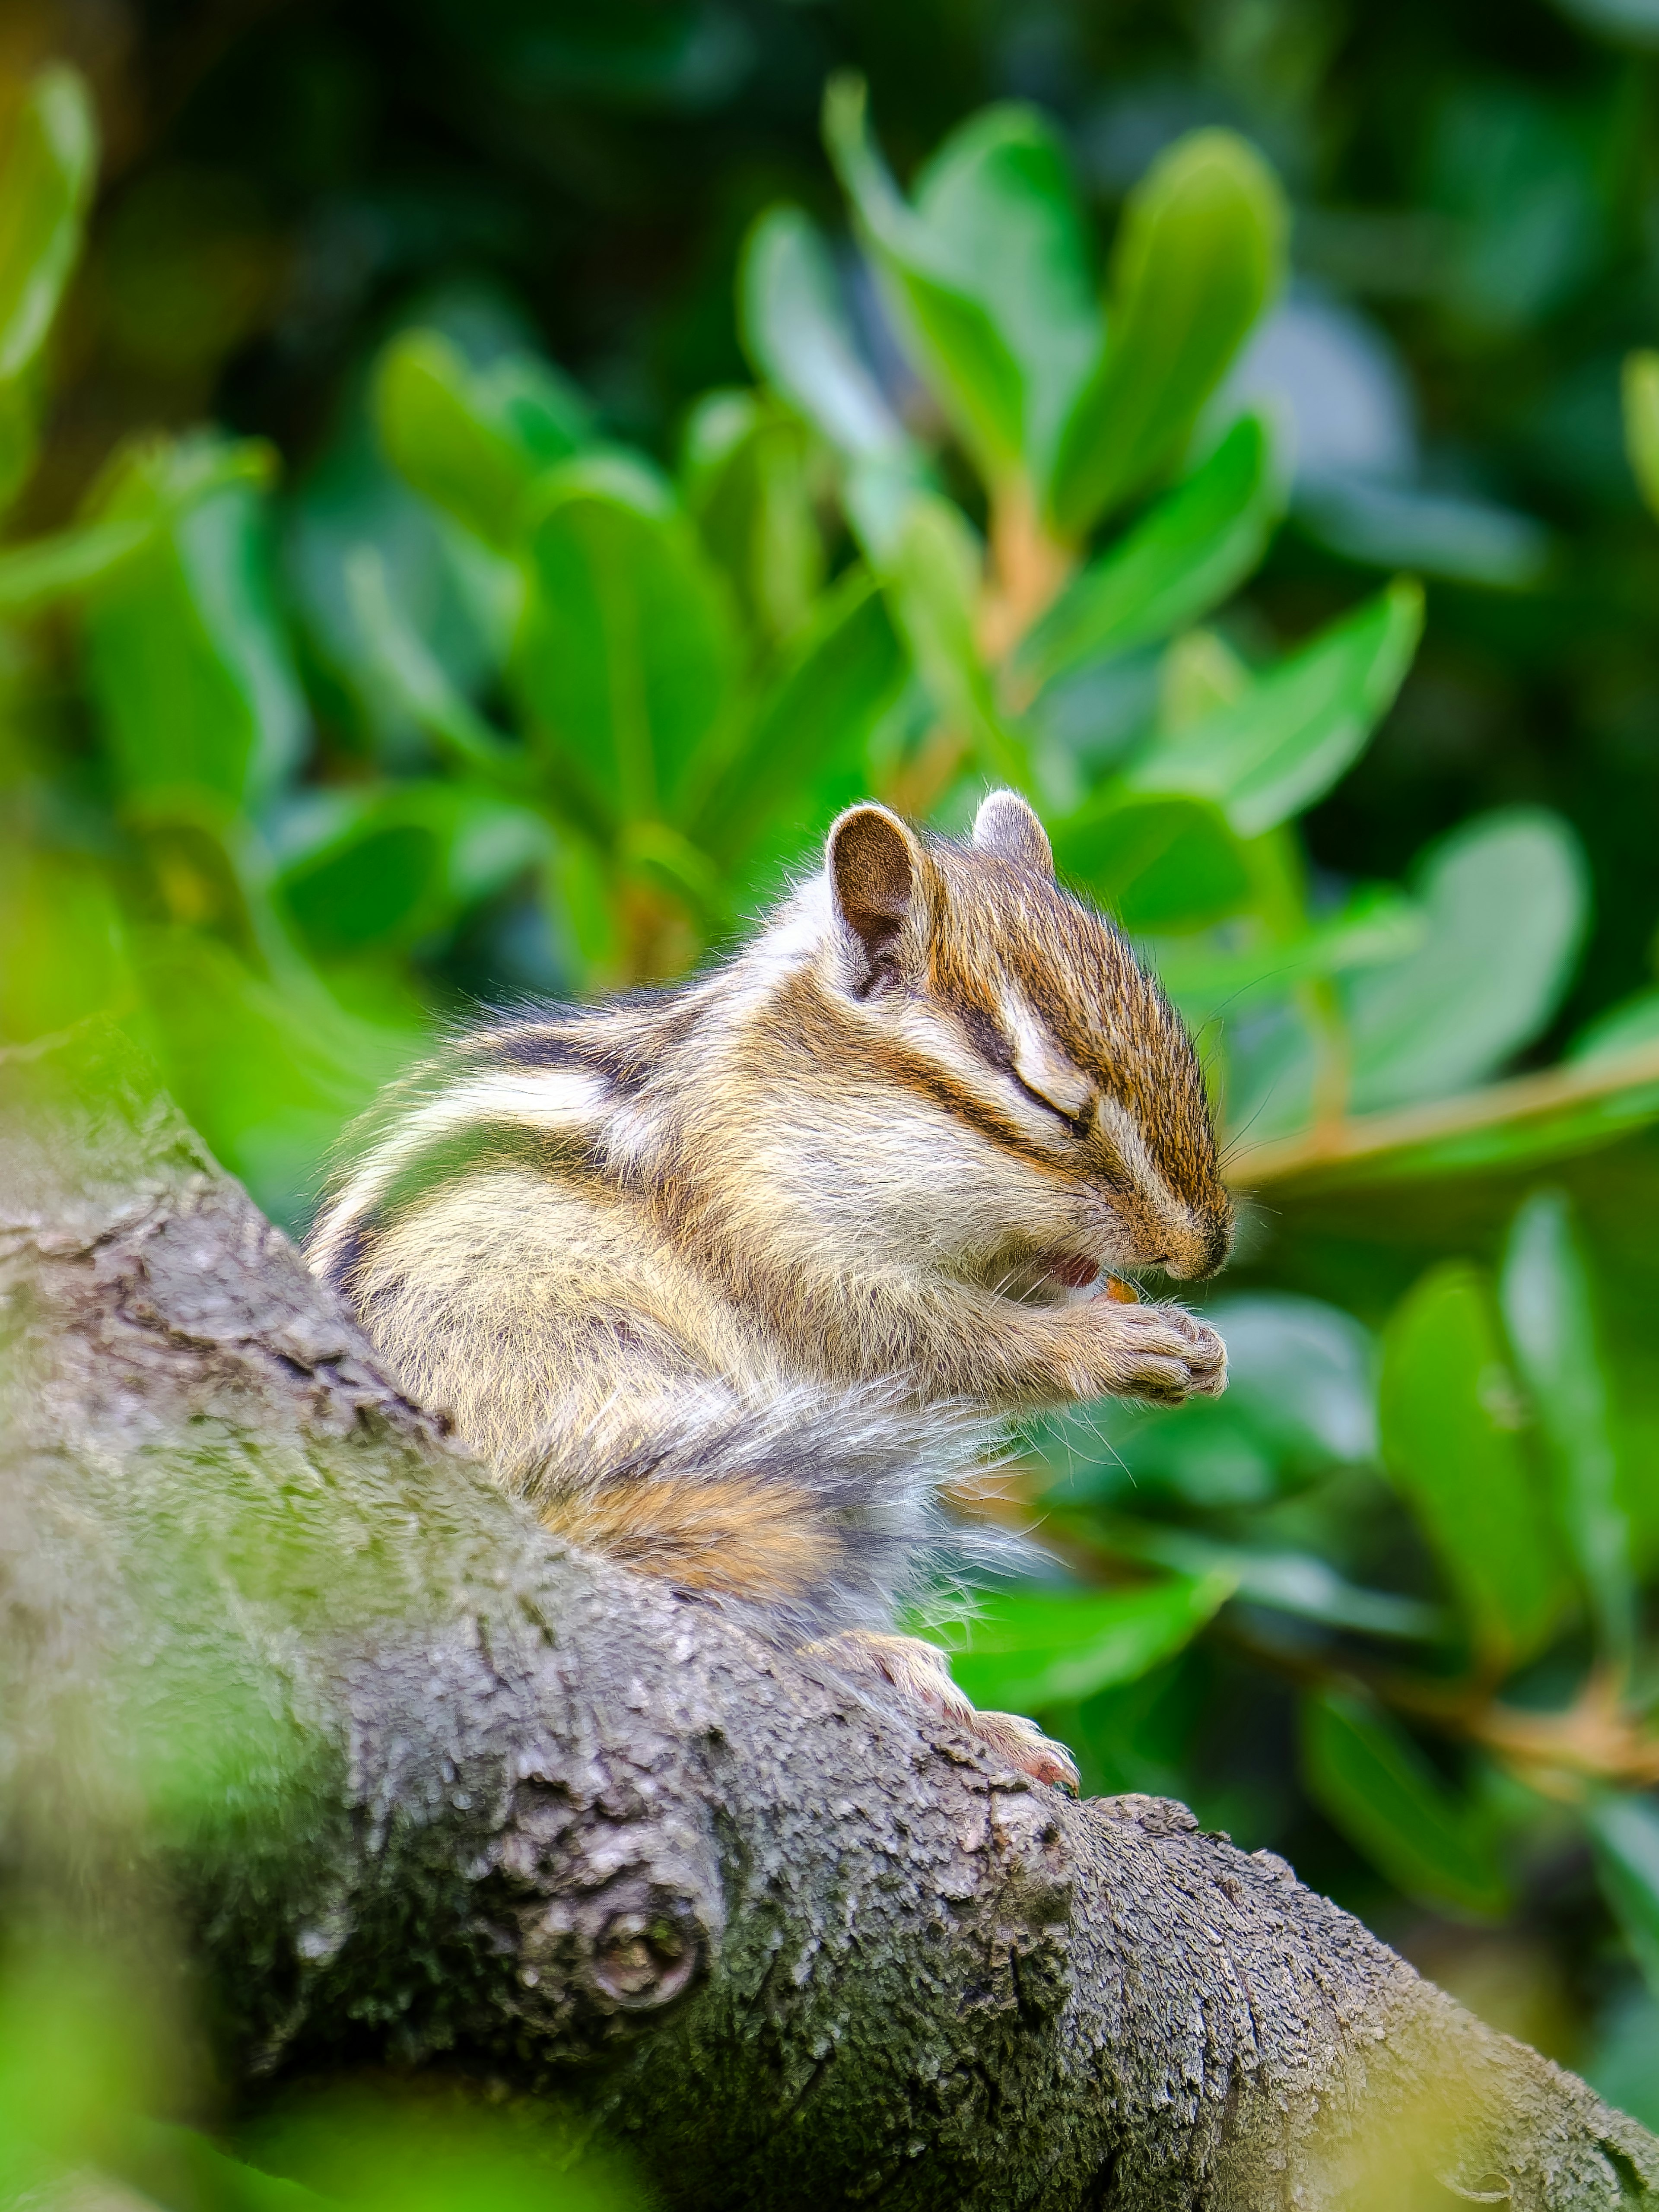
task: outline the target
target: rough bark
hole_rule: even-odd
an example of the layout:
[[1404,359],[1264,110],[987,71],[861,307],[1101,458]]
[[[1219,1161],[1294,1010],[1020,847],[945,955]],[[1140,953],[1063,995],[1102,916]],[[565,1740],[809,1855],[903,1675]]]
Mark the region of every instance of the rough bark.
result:
[[0,1508],[0,1776],[10,1868],[56,1863],[70,1832],[88,1912],[106,1863],[148,1884],[186,1935],[212,1997],[225,2063],[246,2083],[367,2056],[465,2066],[532,2087],[576,2081],[638,2148],[666,2202],[679,2207],[1375,2206],[1504,2197],[1518,2206],[1612,2206],[1659,2198],[1659,2142],[1534,2053],[1481,2027],[1271,1855],[1243,1853],[1163,1800],[1072,1802],[1004,1768],[970,1742],[763,1645],[715,1608],[560,1547],[392,1389],[349,1322],[108,1036],[11,1055],[0,1073],[5,1398]]

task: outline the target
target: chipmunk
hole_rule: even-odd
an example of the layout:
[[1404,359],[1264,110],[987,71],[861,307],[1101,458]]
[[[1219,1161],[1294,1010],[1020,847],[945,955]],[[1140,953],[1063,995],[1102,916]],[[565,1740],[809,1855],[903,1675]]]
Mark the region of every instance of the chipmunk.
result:
[[1040,1778],[1076,1785],[1069,1756],[1018,1717],[975,1712],[933,1645],[890,1634],[893,1613],[941,1537],[936,1494],[982,1450],[988,1421],[1106,1393],[1169,1403],[1224,1388],[1225,1352],[1215,1331],[1175,1304],[1137,1303],[1117,1271],[1155,1267],[1192,1279],[1221,1266],[1232,1228],[1199,1064],[1180,1019],[1112,923],[1058,887],[1047,835],[1023,798],[1000,790],[984,799],[967,845],[918,833],[878,804],[854,805],[830,830],[823,864],[729,962],[679,988],[593,1007],[520,1012],[475,1029],[387,1095],[323,1206],[307,1248],[312,1266],[341,1291],[411,1397],[449,1412],[460,1435],[556,1533],[747,1615],[769,1633],[951,1717]]

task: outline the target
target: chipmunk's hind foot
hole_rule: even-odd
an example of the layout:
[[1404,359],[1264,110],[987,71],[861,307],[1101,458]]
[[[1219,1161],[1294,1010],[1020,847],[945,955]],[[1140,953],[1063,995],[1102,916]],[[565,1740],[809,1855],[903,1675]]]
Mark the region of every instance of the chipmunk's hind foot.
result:
[[976,1709],[951,1677],[945,1654],[919,1638],[863,1631],[849,1631],[805,1646],[807,1655],[823,1658],[848,1676],[884,1682],[908,1701],[946,1718],[1035,1778],[1077,1794],[1080,1778],[1066,1747],[1043,1736],[1032,1722],[1024,1717]]

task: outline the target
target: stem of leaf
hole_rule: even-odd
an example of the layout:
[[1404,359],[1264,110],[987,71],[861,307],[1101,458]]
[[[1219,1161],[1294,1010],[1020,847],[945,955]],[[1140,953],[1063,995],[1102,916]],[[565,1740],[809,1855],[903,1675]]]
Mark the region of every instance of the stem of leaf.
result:
[[1050,535],[1044,528],[1029,478],[1022,471],[1006,477],[993,489],[989,519],[990,558],[976,625],[981,652],[988,665],[1000,664],[1058,595],[1077,564],[1077,549]]

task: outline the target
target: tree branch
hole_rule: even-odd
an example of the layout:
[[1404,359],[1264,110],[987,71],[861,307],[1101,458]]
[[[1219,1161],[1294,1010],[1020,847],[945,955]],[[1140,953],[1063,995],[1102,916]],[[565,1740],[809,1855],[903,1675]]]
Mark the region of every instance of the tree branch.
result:
[[228,2066],[247,2083],[349,2058],[455,2063],[535,2088],[580,2080],[677,2207],[1378,2206],[1502,2191],[1515,2206],[1619,2206],[1659,2196],[1659,2143],[1544,2060],[1468,2016],[1270,1854],[1244,1854],[1164,1800],[1068,1801],[1002,1766],[970,1741],[766,1645],[715,1607],[573,1553],[542,1533],[391,1388],[354,1328],[106,1032],[11,1054],[0,1067],[0,1247],[7,1327],[0,1498],[0,1734],[7,1864],[89,1906],[103,1881],[142,1879],[188,1934]]

